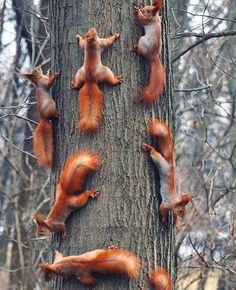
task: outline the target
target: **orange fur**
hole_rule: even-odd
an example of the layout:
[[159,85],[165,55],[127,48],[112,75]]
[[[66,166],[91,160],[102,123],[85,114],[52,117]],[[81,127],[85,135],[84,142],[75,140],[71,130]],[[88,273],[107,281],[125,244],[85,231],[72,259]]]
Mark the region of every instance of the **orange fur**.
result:
[[171,278],[169,274],[165,269],[161,268],[156,268],[151,272],[149,276],[150,282],[154,290],[170,290],[172,289],[172,285]]
[[158,56],[150,62],[150,76],[148,82],[148,83],[144,88],[141,94],[141,101],[146,104],[150,104],[154,102],[159,99],[163,91],[165,83],[165,73],[163,65],[159,57]]
[[33,147],[33,151],[38,161],[38,164],[45,167],[50,168],[52,167],[53,161],[53,131],[52,124],[50,121],[42,119],[39,123],[34,132]]
[[151,5],[147,5],[141,9],[135,5],[135,11],[140,24],[144,27],[145,31],[145,35],[140,38],[138,45],[134,45],[134,51],[148,59],[150,66],[150,76],[147,84],[143,90],[141,94],[141,101],[145,104],[150,104],[159,99],[163,91],[165,84],[165,71],[162,63],[160,57],[162,43],[161,28],[161,19],[159,15],[159,10],[163,9],[163,0],[158,0]]
[[165,121],[158,119],[153,119],[149,121],[148,126],[148,130],[150,134],[156,138],[157,138],[159,150],[160,152],[165,158],[168,162],[168,163],[172,165],[171,168],[174,171],[175,166],[174,155],[173,143],[171,130]]
[[61,173],[59,182],[63,190],[64,191],[68,194],[74,194],[79,191],[84,183],[86,178],[89,173],[97,169],[101,166],[101,159],[99,155],[91,151],[87,150],[84,150],[77,153],[71,154],[68,158],[64,167]]
[[88,174],[92,171],[96,170],[101,164],[101,160],[99,155],[88,150],[84,150],[73,154],[69,156],[63,169],[56,190],[56,198],[53,206],[51,210],[46,218],[39,214],[36,214],[34,218],[37,224],[37,235],[47,235],[51,232],[60,232],[66,235],[65,222],[68,216],[77,208],[79,208],[85,205],[90,197],[95,198],[99,195],[98,191],[84,191],[81,193],[80,191],[83,185]]
[[98,129],[102,118],[103,112],[102,108],[103,106],[103,95],[98,86],[98,83],[105,82],[111,85],[116,85],[122,82],[122,76],[114,76],[109,67],[103,65],[101,61],[101,52],[107,47],[112,45],[115,40],[119,37],[119,33],[107,38],[99,38],[95,28],[91,28],[86,34],[84,38],[78,34],[76,38],[81,48],[84,49],[84,62],[82,67],[78,70],[74,79],[71,84],[71,89],[80,89],[79,96],[78,107],[80,118],[77,127],[80,130],[85,133],[92,133]]
[[92,285],[96,283],[96,281],[92,274],[94,272],[99,273],[104,275],[119,274],[125,275],[129,278],[136,278],[139,274],[140,266],[140,262],[139,258],[129,251],[125,249],[111,248],[107,249],[102,249],[96,250],[77,256],[73,256],[63,257],[60,252],[56,251],[56,256],[55,260],[53,264],[49,264],[43,263],[38,266],[45,272],[45,280],[48,281],[52,279],[58,275],[61,276],[70,276],[75,275],[80,282],[87,285]]
[[37,106],[38,112],[40,116],[40,122],[35,130],[33,144],[33,150],[38,160],[38,164],[48,168],[51,168],[53,164],[53,132],[52,123],[49,121],[54,118],[59,116],[59,112],[57,111],[55,101],[49,96],[49,91],[59,74],[56,74],[52,76],[49,75],[49,70],[46,75],[44,75],[40,66],[33,68],[32,73],[20,73],[17,75],[21,78],[26,79],[30,81],[35,85],[36,89],[36,94]]
[[84,84],[79,93],[79,98],[78,103],[79,105],[80,119],[78,123],[77,128],[86,133],[91,133],[97,130],[101,121],[103,113],[103,94],[96,83],[92,83],[88,82],[88,83]]
[[192,198],[187,194],[181,196],[177,195],[176,187],[175,172],[175,168],[174,151],[171,131],[168,125],[163,121],[158,119],[154,119],[149,122],[148,126],[148,130],[151,135],[157,138],[158,144],[158,151],[151,146],[147,144],[143,144],[144,151],[148,152],[159,171],[161,191],[162,202],[160,206],[160,211],[161,217],[163,222],[166,222],[168,213],[169,211],[173,211],[174,215],[174,219],[176,222],[177,216],[183,217],[185,213],[185,207]]

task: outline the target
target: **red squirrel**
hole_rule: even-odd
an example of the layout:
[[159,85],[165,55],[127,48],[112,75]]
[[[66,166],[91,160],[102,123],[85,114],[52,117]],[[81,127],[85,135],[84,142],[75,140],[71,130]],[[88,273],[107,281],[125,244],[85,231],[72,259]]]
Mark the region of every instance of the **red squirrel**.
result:
[[99,38],[95,28],[91,28],[86,34],[84,38],[77,34],[76,38],[79,45],[84,51],[84,62],[82,67],[78,70],[74,79],[71,84],[71,88],[80,90],[78,97],[78,108],[80,119],[76,128],[85,133],[91,133],[97,130],[100,124],[103,113],[103,93],[99,88],[98,83],[105,82],[111,85],[116,85],[121,83],[123,79],[122,76],[114,76],[109,67],[103,65],[101,61],[101,52],[107,47],[112,45],[115,40],[119,38],[119,34],[117,33],[108,38]]
[[157,0],[151,5],[147,5],[142,9],[135,5],[134,8],[137,15],[138,20],[143,27],[145,31],[145,35],[140,38],[138,44],[134,45],[133,48],[134,51],[148,59],[150,66],[150,76],[147,84],[142,91],[141,96],[141,101],[145,104],[150,104],[159,99],[163,91],[165,83],[165,73],[163,65],[161,61],[160,56],[162,46],[161,23],[161,17],[159,16],[159,12],[163,7],[163,0]]
[[115,247],[111,247],[107,249],[100,249],[88,252],[81,255],[64,257],[59,251],[55,251],[55,258],[53,264],[42,263],[38,266],[45,272],[45,280],[49,281],[57,276],[76,276],[78,280],[82,283],[86,285],[92,285],[96,284],[96,280],[92,273],[99,273],[105,275],[118,274],[122,274],[130,278],[136,278],[139,274],[140,266],[140,262],[139,258],[129,251],[125,249],[120,249]]
[[56,188],[56,197],[55,202],[50,212],[46,218],[40,214],[36,214],[34,218],[37,224],[37,235],[48,235],[52,232],[61,232],[65,236],[66,232],[65,221],[72,211],[85,205],[90,197],[95,198],[99,195],[98,191],[83,191],[81,194],[80,192],[87,176],[91,172],[99,168],[101,164],[101,159],[99,155],[93,152],[87,150],[83,150],[73,154],[71,154],[68,158],[64,167],[60,175],[59,181]]
[[150,282],[152,286],[153,290],[170,290],[172,289],[172,285],[171,278],[169,274],[165,269],[161,268],[156,268],[151,272],[149,276]]
[[18,76],[24,79],[30,80],[34,84],[36,88],[36,92],[37,108],[40,116],[40,120],[38,125],[34,133],[33,145],[33,149],[34,153],[37,158],[39,165],[51,168],[53,163],[53,129],[52,125],[51,120],[59,116],[59,113],[56,108],[55,102],[49,95],[49,90],[57,78],[59,74],[57,74],[50,76],[49,70],[46,75],[44,75],[40,66],[33,68],[32,73],[19,73]]
[[142,147],[145,152],[149,153],[154,163],[157,167],[159,171],[160,181],[160,189],[162,200],[160,207],[160,211],[162,222],[167,222],[167,216],[169,211],[173,211],[175,225],[177,221],[177,216],[182,217],[185,215],[185,207],[192,198],[187,194],[179,196],[176,191],[175,171],[175,167],[174,152],[171,131],[167,124],[163,121],[158,119],[152,119],[148,125],[148,130],[151,135],[157,138],[159,151],[157,151],[151,146],[147,144],[143,143]]

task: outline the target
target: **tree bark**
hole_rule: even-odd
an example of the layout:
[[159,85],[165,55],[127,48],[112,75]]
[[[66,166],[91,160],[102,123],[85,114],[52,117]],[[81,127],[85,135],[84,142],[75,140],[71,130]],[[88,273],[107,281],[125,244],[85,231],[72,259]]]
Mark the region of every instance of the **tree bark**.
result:
[[[52,250],[59,249],[65,256],[79,254],[99,248],[104,248],[112,244],[130,249],[141,258],[142,266],[141,274],[138,279],[130,281],[119,276],[105,277],[99,275],[96,289],[138,289],[138,285],[147,285],[147,273],[156,266],[160,265],[167,268],[173,275],[174,271],[174,235],[172,226],[169,219],[168,226],[161,224],[159,217],[160,192],[159,188],[158,173],[151,161],[141,150],[141,143],[148,140],[146,124],[151,117],[168,118],[172,123],[172,93],[170,55],[168,40],[168,19],[167,14],[168,8],[166,3],[163,20],[163,53],[167,76],[167,81],[165,93],[158,105],[143,107],[139,100],[139,93],[147,80],[148,70],[147,61],[132,53],[132,45],[137,42],[143,31],[135,18],[132,2],[121,0],[115,2],[110,0],[101,1],[77,1],[51,0],[50,5],[51,26],[52,30],[51,41],[51,59],[53,71],[61,72],[60,78],[55,85],[53,93],[60,112],[60,118],[55,124],[55,166],[51,182],[56,185],[60,171],[70,153],[86,148],[91,149],[102,155],[103,165],[100,171],[92,176],[86,184],[86,188],[97,189],[101,192],[99,199],[91,201],[83,208],[74,212],[68,219],[66,225],[69,232],[64,240],[61,235],[53,235],[52,244]],[[120,39],[110,48],[103,53],[103,62],[110,67],[115,74],[124,76],[124,81],[121,85],[114,87],[105,85],[101,87],[104,94],[104,117],[101,129],[96,135],[85,136],[75,131],[75,126],[78,117],[77,110],[77,92],[70,90],[70,84],[78,68],[82,65],[83,53],[75,39],[77,32],[84,35],[90,27],[96,27],[100,37],[107,37],[120,31]],[[51,283],[49,289],[87,289],[74,278],[68,279],[57,279]]]

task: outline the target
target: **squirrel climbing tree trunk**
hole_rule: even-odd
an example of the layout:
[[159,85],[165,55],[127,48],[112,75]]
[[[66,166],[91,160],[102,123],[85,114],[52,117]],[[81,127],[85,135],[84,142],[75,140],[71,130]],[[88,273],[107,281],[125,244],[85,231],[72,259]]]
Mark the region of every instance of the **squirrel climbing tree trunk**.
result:
[[[168,16],[168,0],[165,1],[162,20],[163,32],[163,61],[166,72],[166,86],[163,95],[158,104],[145,107],[141,105],[139,97],[142,88],[147,81],[148,71],[148,64],[146,60],[139,57],[132,50],[133,44],[137,42],[143,32],[141,27],[136,19],[132,2],[121,0],[113,1],[109,0],[89,1],[77,1],[67,2],[62,0],[50,1],[51,43],[51,62],[53,72],[60,72],[60,76],[53,90],[54,95],[61,116],[55,122],[55,161],[52,182],[56,186],[60,171],[70,153],[86,148],[97,152],[102,156],[103,166],[88,182],[87,188],[93,188],[100,191],[100,195],[97,201],[89,203],[79,211],[75,211],[66,221],[67,235],[64,239],[58,234],[53,234],[52,245],[52,250],[57,249],[65,255],[76,255],[100,248],[105,248],[111,245],[126,248],[137,254],[141,259],[142,268],[139,278],[130,281],[120,276],[99,276],[96,289],[133,289],[138,289],[139,285],[149,289],[148,274],[156,265],[166,267],[174,277],[174,231],[169,217],[168,226],[161,224],[159,215],[160,193],[157,169],[143,152],[141,146],[143,142],[149,141],[147,135],[147,122],[152,117],[160,117],[168,120],[173,126],[172,93],[170,51],[168,40],[169,29]],[[104,51],[102,58],[104,64],[110,67],[114,73],[123,75],[124,81],[121,85],[113,87],[105,85],[101,87],[104,94],[104,118],[100,129],[97,133],[87,136],[76,131],[75,127],[78,120],[77,109],[77,92],[70,89],[70,84],[77,70],[82,65],[83,53],[77,44],[76,37],[77,33],[83,35],[92,27],[96,27],[99,37],[107,37],[120,32],[120,37],[113,46]],[[57,279],[50,283],[49,289],[87,289],[74,278],[70,279]],[[136,5],[144,4],[141,0]]]

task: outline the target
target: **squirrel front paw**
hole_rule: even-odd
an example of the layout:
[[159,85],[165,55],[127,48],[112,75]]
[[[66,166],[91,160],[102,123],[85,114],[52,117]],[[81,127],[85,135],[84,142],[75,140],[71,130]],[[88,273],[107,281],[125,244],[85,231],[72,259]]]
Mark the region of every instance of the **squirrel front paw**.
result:
[[133,45],[133,49],[131,49],[135,52],[138,52],[138,46],[139,45],[135,44]]
[[120,83],[124,82],[123,81],[123,76],[116,76],[116,78],[119,82]]
[[118,39],[120,37],[120,33],[116,33],[113,35],[115,39]]
[[72,81],[70,85],[71,89],[75,89],[73,90],[77,89],[76,84],[75,86],[75,81]]
[[151,153],[154,148],[151,146],[145,143],[143,143],[142,146],[142,148],[145,152],[150,153]]
[[88,195],[92,198],[97,198],[99,195],[100,193],[97,189],[96,191],[93,191]]
[[137,5],[133,4],[134,6],[133,5],[135,12],[135,13],[139,13],[140,11],[140,9]]

